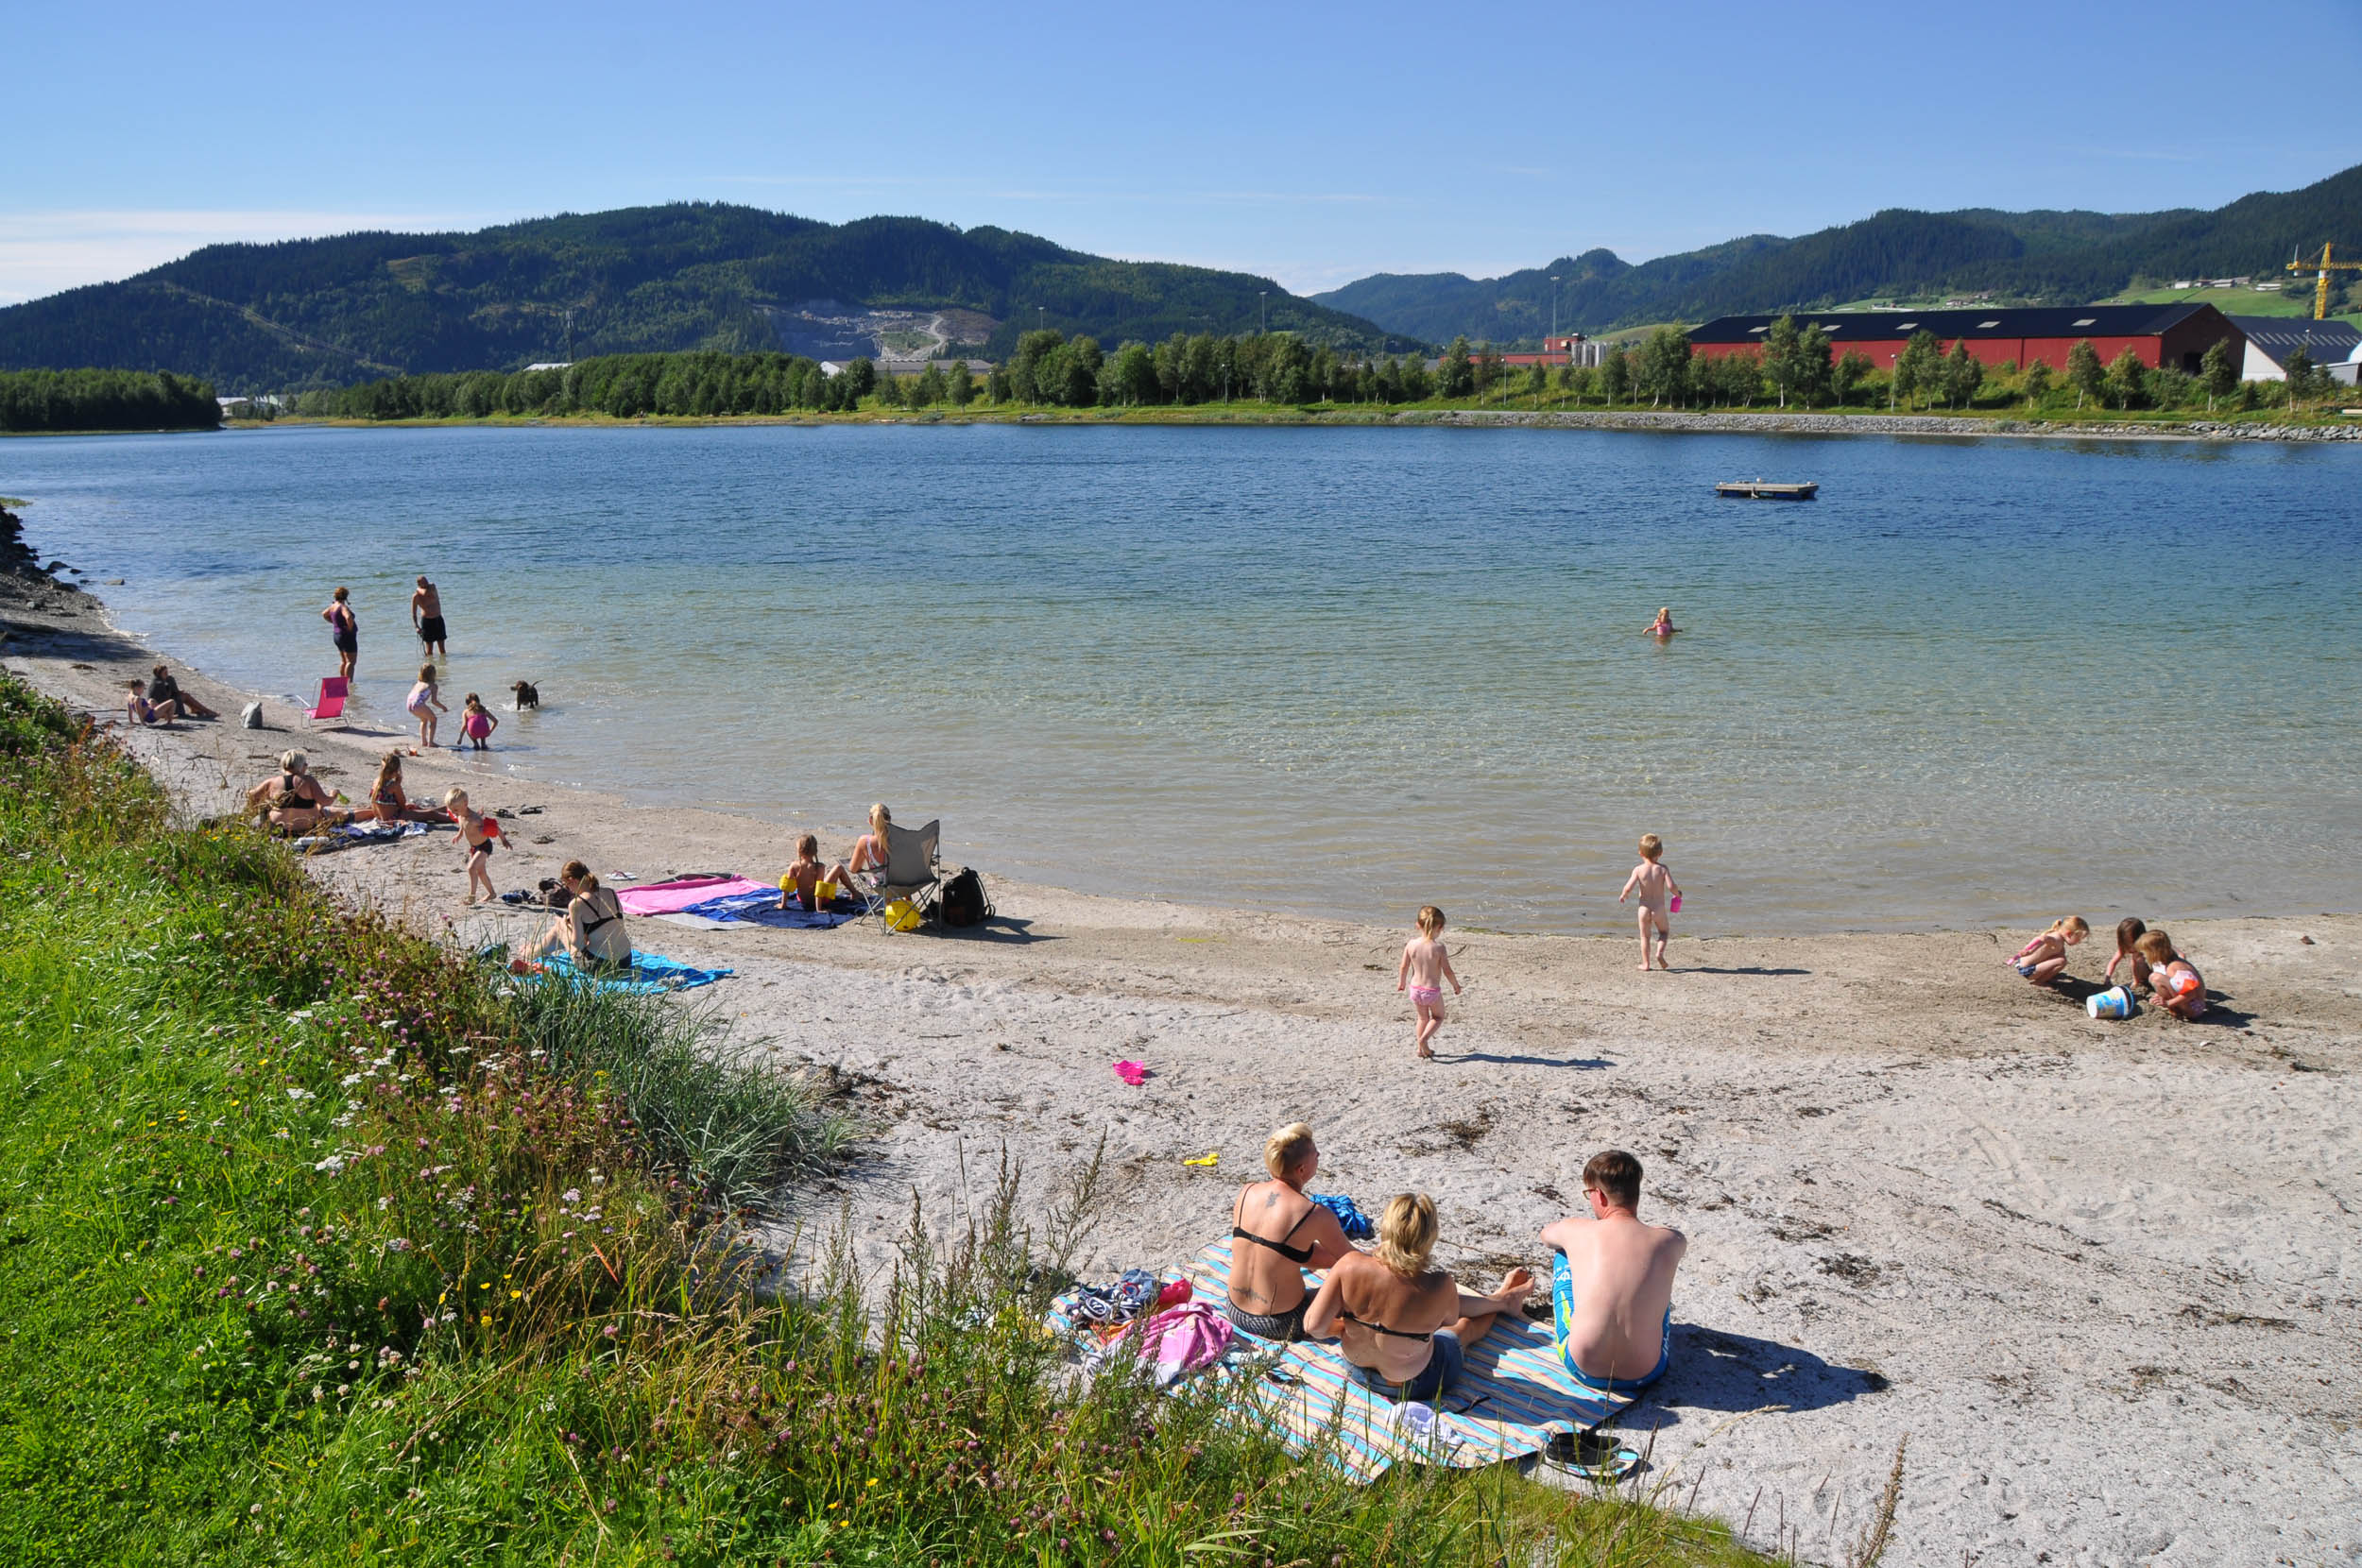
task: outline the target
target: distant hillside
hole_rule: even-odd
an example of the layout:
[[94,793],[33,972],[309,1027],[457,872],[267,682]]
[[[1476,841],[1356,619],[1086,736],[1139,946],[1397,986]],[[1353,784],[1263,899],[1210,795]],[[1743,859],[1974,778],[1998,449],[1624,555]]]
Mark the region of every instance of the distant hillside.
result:
[[917,218],[877,217],[837,226],[750,208],[687,203],[536,220],[463,234],[359,233],[267,245],[215,245],[122,282],[89,286],[0,311],[0,369],[71,366],[172,370],[212,381],[232,393],[348,383],[384,374],[500,369],[603,352],[779,349],[819,356],[943,351],[956,345],[1000,359],[1036,322],[1105,341],[1255,329],[1268,290],[1269,327],[1339,348],[1380,348],[1386,335],[1365,320],[1292,297],[1268,280],[1192,266],[1107,260],[992,227],[966,230]]
[[2102,298],[2137,284],[2194,276],[2275,273],[2297,248],[2316,255],[2324,240],[2353,243],[2362,258],[2362,164],[2297,192],[2251,195],[2215,212],[2181,210],[2141,214],[1967,210],[1943,214],[1897,209],[1797,239],[1759,234],[1633,266],[1602,249],[1497,279],[1477,281],[1455,274],[1373,276],[1311,298],[1395,331],[1438,342],[1458,335],[1501,342],[1540,337],[1551,325],[1551,273],[1559,275],[1558,321],[1564,329],[1595,332],[1633,324],[1799,307],[1819,308],[1873,297],[1912,299],[1980,292],[2029,302],[2072,303]]

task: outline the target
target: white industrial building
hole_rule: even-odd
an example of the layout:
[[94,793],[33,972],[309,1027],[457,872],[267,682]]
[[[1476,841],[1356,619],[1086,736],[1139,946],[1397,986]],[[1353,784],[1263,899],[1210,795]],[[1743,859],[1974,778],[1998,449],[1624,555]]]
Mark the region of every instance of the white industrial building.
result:
[[2314,366],[2328,368],[2336,379],[2353,384],[2362,365],[2362,331],[2344,321],[2297,317],[2231,316],[2232,323],[2239,328],[2246,339],[2241,380],[2258,382],[2285,381],[2285,361],[2302,347]]

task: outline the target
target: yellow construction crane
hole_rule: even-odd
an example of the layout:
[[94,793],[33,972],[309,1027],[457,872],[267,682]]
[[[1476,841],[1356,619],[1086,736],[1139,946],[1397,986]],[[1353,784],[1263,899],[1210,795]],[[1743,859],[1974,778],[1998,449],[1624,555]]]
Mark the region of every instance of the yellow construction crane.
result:
[[2362,270],[2362,262],[2332,260],[2332,244],[2325,243],[2318,263],[2292,259],[2286,269],[2292,273],[2307,270],[2318,270],[2315,319],[2326,319],[2332,270]]

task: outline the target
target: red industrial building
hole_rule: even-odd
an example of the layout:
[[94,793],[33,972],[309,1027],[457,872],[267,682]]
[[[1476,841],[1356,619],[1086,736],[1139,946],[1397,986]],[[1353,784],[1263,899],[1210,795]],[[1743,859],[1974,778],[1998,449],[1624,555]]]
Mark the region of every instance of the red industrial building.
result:
[[[2166,305],[1997,308],[1828,314],[1794,313],[1798,329],[1817,323],[1830,338],[1833,355],[1862,353],[1879,369],[1891,368],[1912,338],[1922,331],[1935,332],[1945,353],[1963,342],[1972,356],[1991,366],[2010,362],[2023,368],[2038,360],[2062,371],[2074,344],[2087,340],[2104,365],[2130,349],[2145,366],[2198,372],[2203,353],[2217,342],[2227,342],[2234,366],[2242,363],[2247,340],[2241,330],[2212,304],[2182,302]],[[1713,357],[1760,347],[1777,315],[1728,315],[1705,323],[1688,333],[1695,353]]]
[[1515,351],[1499,353],[1497,357],[1501,366],[1521,367],[1538,365],[1548,367],[1573,366],[1595,366],[1600,362],[1600,346],[1587,341],[1583,334],[1577,334],[1544,337],[1541,351]]

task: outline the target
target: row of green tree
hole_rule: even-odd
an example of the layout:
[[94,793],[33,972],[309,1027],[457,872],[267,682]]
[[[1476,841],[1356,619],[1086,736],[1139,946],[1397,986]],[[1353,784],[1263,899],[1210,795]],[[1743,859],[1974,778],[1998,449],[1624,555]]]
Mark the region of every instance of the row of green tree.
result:
[[[1817,324],[1799,329],[1792,316],[1783,316],[1768,331],[1761,348],[1701,357],[1679,328],[1660,328],[1636,347],[1612,351],[1600,366],[1562,372],[1561,386],[1580,398],[1595,391],[1606,401],[1647,400],[1653,407],[1744,407],[1771,401],[1816,406],[1865,406],[1882,402],[1891,409],[1998,407],[2021,401],[2037,409],[2061,404],[2071,392],[2078,409],[2215,409],[2228,398],[2250,409],[2274,394],[2295,403],[2328,396],[2334,385],[2327,371],[2313,366],[2301,349],[2290,358],[2286,386],[2270,390],[2245,383],[2228,342],[2217,342],[2206,350],[2195,376],[2173,367],[2149,367],[2129,348],[2105,365],[2088,338],[2072,344],[2062,369],[2055,372],[2047,363],[1985,365],[1958,341],[1947,351],[1939,334],[1922,330],[1910,338],[1890,371],[1881,375],[1868,357],[1852,349],[1840,356]],[[1538,366],[1522,391],[1542,392]]]
[[865,358],[830,371],[802,355],[702,352],[604,356],[556,369],[402,377],[300,394],[294,408],[303,415],[370,419],[573,415],[718,417],[967,405],[978,400],[1026,406],[1135,407],[1244,401],[1282,404],[1405,404],[1436,401],[1546,406],[1644,404],[1654,408],[1876,407],[1902,410],[2062,406],[2071,396],[2077,408],[2214,408],[2227,398],[2249,409],[2276,394],[2293,401],[2328,395],[2327,374],[2296,361],[2285,390],[2242,385],[2226,347],[2210,349],[2197,375],[2146,366],[2129,350],[2104,366],[2088,341],[2076,343],[2062,372],[2045,364],[1991,366],[1923,331],[1888,371],[1855,350],[1836,355],[1825,332],[1783,316],[1757,349],[1701,356],[1679,328],[1662,328],[1638,343],[1611,349],[1596,366],[1514,366],[1489,346],[1456,340],[1431,367],[1422,359],[1345,355],[1284,333],[1234,337],[1175,335],[1155,345],[1128,341],[1108,354],[1094,337],[1043,330],[1022,334],[1012,356],[978,380],[962,360],[930,365],[917,375],[883,375]]
[[169,372],[152,373],[105,369],[0,371],[0,433],[50,433],[91,431],[165,431],[213,428],[219,423],[219,407],[211,383],[184,380]]

